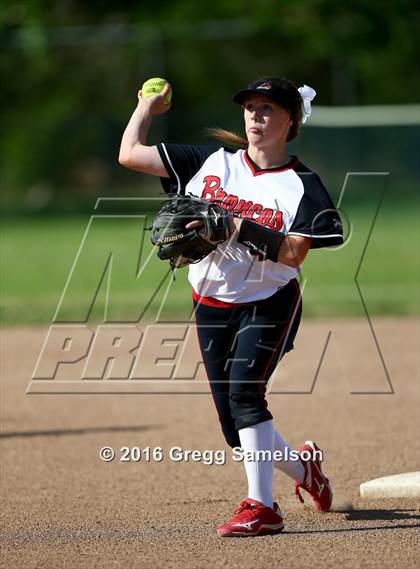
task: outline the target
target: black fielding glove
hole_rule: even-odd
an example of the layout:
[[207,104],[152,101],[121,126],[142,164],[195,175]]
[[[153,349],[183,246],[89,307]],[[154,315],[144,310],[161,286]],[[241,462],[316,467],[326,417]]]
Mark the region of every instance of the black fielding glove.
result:
[[[169,260],[171,268],[179,268],[199,261],[215,250],[218,245],[230,237],[230,231],[229,216],[225,210],[218,205],[191,195],[181,195],[177,194],[168,198],[154,218],[151,229],[152,230],[151,241],[153,245],[158,247],[158,258],[165,260]],[[186,225],[192,221],[200,221],[203,225],[190,229],[186,229]]]

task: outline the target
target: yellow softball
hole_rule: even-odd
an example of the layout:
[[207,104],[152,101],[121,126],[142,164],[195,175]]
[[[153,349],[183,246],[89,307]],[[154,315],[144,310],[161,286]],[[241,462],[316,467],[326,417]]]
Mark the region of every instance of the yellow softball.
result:
[[[151,78],[145,82],[142,86],[141,90],[141,94],[143,98],[147,98],[159,93],[160,93],[168,82],[162,78]],[[164,99],[165,103],[169,104],[171,100],[172,95],[172,91],[171,89]]]

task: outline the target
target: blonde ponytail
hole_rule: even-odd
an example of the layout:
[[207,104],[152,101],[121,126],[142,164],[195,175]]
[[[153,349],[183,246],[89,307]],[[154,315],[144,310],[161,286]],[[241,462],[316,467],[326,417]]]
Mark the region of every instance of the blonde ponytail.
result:
[[206,133],[212,137],[223,143],[224,145],[244,148],[248,148],[248,143],[247,139],[242,136],[238,134],[218,127],[214,128],[210,127],[211,128],[206,128]]

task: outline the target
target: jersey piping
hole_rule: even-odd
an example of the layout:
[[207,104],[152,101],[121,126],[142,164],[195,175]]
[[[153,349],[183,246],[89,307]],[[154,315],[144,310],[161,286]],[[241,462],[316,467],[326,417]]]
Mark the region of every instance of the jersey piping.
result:
[[243,156],[246,163],[251,170],[253,176],[257,176],[265,174],[269,174],[283,172],[291,168],[299,162],[296,157],[292,157],[284,166],[277,168],[268,168],[264,169],[256,167],[255,163],[253,162],[248,153],[245,149]]
[[342,234],[330,234],[326,235],[316,234],[303,233],[291,231],[290,231],[286,234],[289,235],[293,235],[307,237],[320,239],[325,238],[338,238],[342,239]]
[[176,178],[178,187],[177,193],[181,193],[181,184],[180,179],[171,161],[168,153],[166,148],[164,144],[160,144],[164,152],[164,156],[166,157],[167,163],[168,164],[165,164],[166,169],[169,166],[172,172]]

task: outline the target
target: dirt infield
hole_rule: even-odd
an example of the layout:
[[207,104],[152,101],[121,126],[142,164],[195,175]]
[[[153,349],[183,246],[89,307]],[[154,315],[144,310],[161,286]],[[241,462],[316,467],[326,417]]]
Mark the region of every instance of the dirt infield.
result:
[[[374,320],[376,340],[388,373],[388,379],[365,321],[304,322],[294,350],[281,365],[275,387],[288,392],[268,396],[276,427],[290,444],[298,445],[308,438],[316,440],[325,451],[325,471],[331,478],[336,498],[336,510],[351,503],[352,509],[321,514],[294,499],[292,482],[283,474],[275,471],[274,494],[284,513],[286,530],[278,536],[243,539],[218,539],[215,529],[247,495],[243,466],[233,461],[221,435],[211,397],[203,394],[137,395],[29,395],[25,393],[47,330],[38,328],[14,328],[2,332],[1,415],[1,568],[134,567],[198,568],[219,567],[263,569],[280,566],[294,568],[417,567],[420,510],[415,500],[362,501],[358,496],[359,484],[371,478],[419,469],[419,441],[418,325],[415,320],[387,319]],[[171,448],[226,450],[226,465],[208,465],[201,462],[176,462],[168,456]],[[162,448],[162,461],[120,462],[120,447]],[[104,463],[98,457],[102,446],[110,446],[118,453],[114,462]],[[326,338],[330,340],[321,367],[319,361]],[[295,393],[308,390],[317,376],[313,393]],[[372,391],[361,395],[350,391]]]

